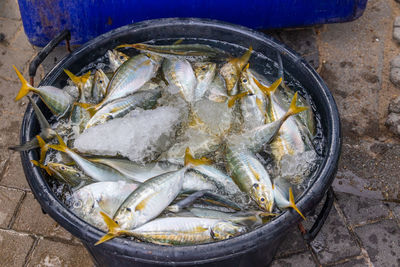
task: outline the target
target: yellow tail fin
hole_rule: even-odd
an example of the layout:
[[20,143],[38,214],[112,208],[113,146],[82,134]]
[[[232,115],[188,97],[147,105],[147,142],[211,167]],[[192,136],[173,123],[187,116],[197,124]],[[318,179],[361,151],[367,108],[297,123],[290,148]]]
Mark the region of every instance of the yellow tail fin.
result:
[[268,87],[269,86],[265,86],[259,82],[256,78],[253,78],[254,81],[259,88],[265,95],[270,96],[277,88],[281,83],[282,82],[282,78],[280,78],[277,80],[272,84]]
[[251,45],[248,50],[239,58],[236,60],[235,61],[237,68],[241,71],[247,64],[250,58],[252,52],[253,50]]
[[74,84],[78,86],[78,88],[81,88],[87,81],[90,77],[91,72],[89,71],[81,76],[77,76],[73,74],[73,73],[68,70],[64,69],[64,72],[67,74]]
[[62,152],[67,152],[68,148],[66,144],[64,142],[62,138],[57,134],[57,138],[59,142],[59,144],[57,145],[48,145],[48,147]]
[[293,208],[305,221],[306,219],[304,215],[303,215],[297,207],[295,203],[293,194],[292,189],[290,186],[289,191],[289,199],[290,205],[289,207]]
[[79,106],[83,108],[87,111],[88,111],[91,117],[93,117],[93,115],[97,112],[96,109],[96,105],[88,103],[83,103],[75,102],[74,105]]
[[20,100],[22,98],[30,92],[28,91],[35,90],[35,88],[30,85],[25,79],[16,67],[13,64],[13,67],[16,73],[22,84],[22,85],[19,92],[16,97],[15,100],[16,101]]
[[41,135],[37,135],[36,137],[38,141],[40,148],[40,158],[39,162],[42,163],[44,162],[45,158],[47,152],[49,147],[48,146],[45,142],[40,136]]
[[229,95],[228,106],[230,109],[235,103],[238,99],[242,98],[250,93],[247,91],[245,92],[243,92],[236,95],[230,96]]
[[38,167],[43,168],[51,177],[53,174],[49,167],[35,160],[31,160],[31,163]]
[[102,216],[104,221],[109,229],[108,233],[103,236],[100,240],[95,243],[95,246],[114,238],[123,234],[123,231],[120,231],[118,224],[113,220],[108,215],[103,212],[100,212],[101,216]]
[[297,91],[294,95],[289,108],[288,113],[287,111],[288,116],[294,115],[308,109],[308,107],[298,106],[296,105],[298,96],[298,92]]
[[189,147],[187,147],[185,152],[184,163],[185,166],[192,165],[196,166],[201,165],[211,165],[212,163],[212,161],[204,157],[203,157],[200,159],[194,159],[190,151]]

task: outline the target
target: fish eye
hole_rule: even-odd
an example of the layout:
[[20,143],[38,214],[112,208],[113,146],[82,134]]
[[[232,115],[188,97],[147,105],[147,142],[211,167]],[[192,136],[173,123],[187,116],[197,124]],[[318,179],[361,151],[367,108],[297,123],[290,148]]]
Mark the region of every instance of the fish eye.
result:
[[243,82],[246,83],[247,83],[247,79],[243,79]]
[[256,183],[252,185],[254,186],[253,187],[257,189],[259,186],[259,185],[260,184]]
[[65,167],[63,166],[61,166],[61,170],[65,170]]
[[83,201],[79,200],[75,202],[74,201],[73,207],[76,209],[81,208],[83,203],[81,202]]
[[202,67],[202,71],[206,71],[206,67]]
[[98,82],[102,84],[104,82],[101,80]]
[[125,209],[129,212],[131,212],[131,209],[128,207]]
[[122,56],[119,57],[121,60],[125,58]]
[[262,202],[266,201],[265,200],[265,198],[261,197],[260,200]]

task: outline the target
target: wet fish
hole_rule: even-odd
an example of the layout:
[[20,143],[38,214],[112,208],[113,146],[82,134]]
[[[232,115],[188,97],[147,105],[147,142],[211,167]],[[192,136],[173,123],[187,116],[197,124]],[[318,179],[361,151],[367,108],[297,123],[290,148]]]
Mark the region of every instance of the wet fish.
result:
[[263,145],[268,144],[272,141],[279,131],[283,123],[291,116],[301,112],[308,109],[306,107],[296,106],[297,100],[297,91],[293,98],[290,106],[288,110],[282,117],[275,121],[270,123],[253,129],[245,132],[239,135],[231,136],[228,141],[229,146],[233,146],[240,147],[243,149],[247,149],[254,152],[259,151]]
[[119,225],[106,215],[103,212],[102,214],[109,228],[109,233],[97,242],[95,245],[100,244],[116,236],[124,235],[133,236],[141,240],[158,244],[171,245],[186,245],[210,242],[216,240],[222,240],[230,238],[246,232],[246,228],[227,221],[216,219],[212,219],[192,217],[172,217],[156,219],[132,230],[122,230]]
[[235,58],[231,59],[221,67],[220,72],[221,76],[224,78],[227,91],[229,95],[236,95],[238,92],[237,83],[239,79],[242,70],[247,64],[250,58],[252,52],[252,48],[250,45],[250,48],[239,58]]
[[275,184],[274,186],[273,184],[273,193],[276,205],[278,206],[278,208],[282,210],[288,208],[293,208],[305,221],[306,219],[305,217],[296,206],[292,190],[291,186],[289,189],[289,201],[285,196],[285,195],[280,187]]
[[201,60],[213,58],[219,58],[227,54],[223,51],[208,45],[200,44],[184,44],[162,45],[153,45],[141,43],[136,44],[126,44],[118,46],[116,48],[128,47],[132,47],[139,50],[150,53],[160,56],[168,58],[180,58],[191,59],[196,61]]
[[103,212],[109,216],[113,216],[117,209],[130,194],[137,188],[137,184],[121,181],[113,182],[99,182],[90,184],[83,187],[73,193],[70,200],[71,202],[71,211],[87,222],[96,227],[103,230],[107,230],[107,226],[99,212]]
[[47,167],[51,173],[51,177],[52,176],[74,187],[92,183],[96,181],[95,180],[85,174],[77,168],[73,166],[69,166],[64,164],[51,162],[47,162]]
[[273,208],[274,200],[272,189],[272,183],[269,174],[261,163],[251,152],[244,149],[228,146],[226,149],[226,166],[232,176],[232,178],[242,191],[248,194],[258,205],[262,209],[266,211],[271,212]]
[[109,65],[110,69],[114,72],[126,61],[129,59],[129,56],[115,49],[111,50],[108,50],[106,54],[109,60]]
[[162,57],[152,56],[148,57],[148,55],[140,54],[130,58],[121,65],[117,70],[111,79],[107,87],[107,94],[105,97],[100,103],[93,107],[95,110],[99,110],[101,108],[106,104],[112,101],[129,95],[137,91],[156,74],[162,60]]
[[97,181],[129,181],[134,182],[119,172],[105,165],[92,162],[84,158],[66,146],[66,145],[60,136],[57,136],[59,143],[58,145],[49,145],[50,148],[66,153],[70,157],[71,157],[83,172],[94,180]]
[[21,88],[18,94],[15,99],[16,102],[21,99],[31,91],[34,93],[39,95],[42,100],[54,115],[55,115],[59,118],[67,114],[71,108],[74,102],[74,98],[65,91],[55,87],[51,86],[46,86],[34,87],[29,84],[15,66],[13,66],[22,84]]
[[162,69],[165,77],[169,84],[177,87],[185,100],[190,103],[194,101],[195,95],[195,89],[197,81],[196,77],[191,65],[187,60],[183,59],[165,59],[162,65]]
[[197,81],[197,82],[196,86],[194,90],[194,101],[197,101],[201,99],[204,95],[209,87],[210,84],[214,78],[216,71],[216,63],[210,62],[196,62],[193,64],[193,68]]
[[104,123],[109,120],[117,118],[122,117],[127,114],[132,110],[139,107],[145,109],[149,109],[155,106],[157,100],[161,95],[161,91],[158,89],[154,89],[141,92],[141,91],[137,92],[126,97],[120,98],[113,101],[105,105],[94,114],[87,122],[84,128],[87,129],[93,126]]
[[95,103],[99,103],[105,96],[107,91],[107,86],[109,82],[109,79],[102,69],[97,69],[94,75],[93,85],[91,93],[92,98],[94,99]]

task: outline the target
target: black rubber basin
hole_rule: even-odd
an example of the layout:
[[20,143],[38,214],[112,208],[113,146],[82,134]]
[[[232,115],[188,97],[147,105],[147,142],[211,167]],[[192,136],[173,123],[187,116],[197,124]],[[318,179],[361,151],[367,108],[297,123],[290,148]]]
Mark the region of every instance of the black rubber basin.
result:
[[[297,202],[298,207],[306,214],[311,212],[321,200],[333,181],[337,167],[341,144],[339,113],[331,93],[319,75],[296,53],[277,41],[259,32],[239,26],[211,20],[197,19],[183,19],[174,18],[147,21],[125,26],[102,35],[86,43],[63,59],[51,70],[39,85],[48,85],[63,86],[67,78],[62,69],[67,69],[76,72],[117,45],[123,43],[132,43],[171,38],[198,38],[222,41],[235,44],[246,48],[252,45],[253,49],[271,59],[276,59],[276,52],[280,51],[285,70],[301,83],[312,99],[321,121],[323,134],[325,138],[324,159],[316,174],[317,178]],[[101,266],[155,266],[159,265],[188,266],[204,265],[209,266],[265,266],[270,263],[277,249],[289,228],[301,220],[300,216],[292,211],[287,211],[271,222],[253,231],[231,239],[214,243],[189,246],[163,246],[147,243],[135,242],[125,238],[117,238],[98,246],[92,246],[104,233],[80,219],[67,209],[51,190],[40,169],[33,167],[29,160],[38,159],[38,151],[21,152],[22,163],[25,174],[33,193],[44,211],[68,231],[81,240],[93,257],[96,265]],[[33,138],[39,131],[39,126],[31,106],[29,104],[24,117],[21,132],[21,142],[23,143]],[[39,98],[34,99],[43,110],[44,105]]]

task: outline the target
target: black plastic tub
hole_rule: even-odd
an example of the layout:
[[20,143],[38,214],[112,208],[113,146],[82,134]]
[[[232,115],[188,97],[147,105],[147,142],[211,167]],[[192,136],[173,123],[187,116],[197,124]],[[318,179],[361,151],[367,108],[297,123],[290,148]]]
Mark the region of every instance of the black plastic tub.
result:
[[[319,114],[325,141],[323,162],[315,174],[317,178],[297,202],[298,207],[306,214],[312,212],[325,195],[335,176],[340,153],[341,141],[339,114],[334,100],[328,88],[318,74],[297,54],[282,44],[259,32],[239,26],[216,21],[200,19],[181,19],[173,18],[147,21],[122,27],[102,35],[85,44],[60,61],[40,83],[40,85],[49,85],[62,86],[67,78],[62,69],[67,69],[76,72],[117,45],[123,43],[132,43],[171,38],[200,38],[223,41],[245,47],[252,45],[254,50],[272,59],[276,59],[276,53],[280,52],[285,70],[301,83],[311,97]],[[253,231],[231,239],[214,243],[189,246],[163,246],[147,243],[135,242],[125,238],[117,238],[97,246],[93,245],[104,233],[81,220],[66,208],[64,204],[53,193],[39,168],[34,167],[29,160],[38,159],[38,151],[21,152],[22,163],[25,174],[33,193],[44,211],[68,231],[81,240],[91,254],[96,265],[101,266],[180,266],[184,265],[191,266],[203,265],[208,266],[267,266],[272,260],[278,247],[285,236],[289,228],[301,220],[300,216],[292,211],[287,211],[271,222]],[[31,106],[29,104],[24,117],[21,132],[21,142],[24,143],[33,138],[39,131],[39,126]],[[39,98],[34,98],[42,109],[46,109]]]

